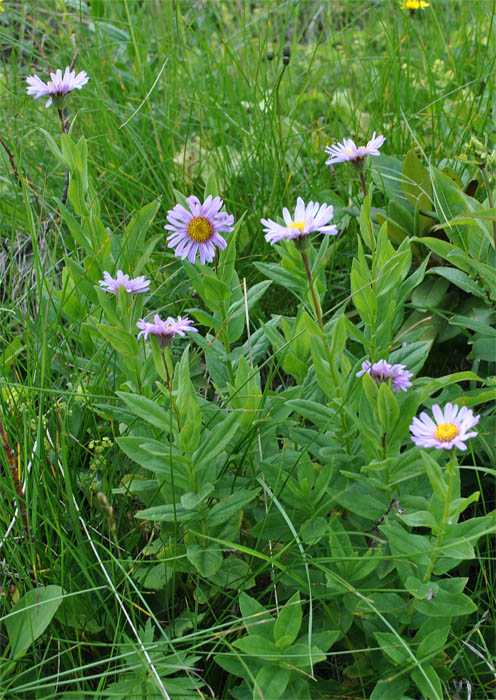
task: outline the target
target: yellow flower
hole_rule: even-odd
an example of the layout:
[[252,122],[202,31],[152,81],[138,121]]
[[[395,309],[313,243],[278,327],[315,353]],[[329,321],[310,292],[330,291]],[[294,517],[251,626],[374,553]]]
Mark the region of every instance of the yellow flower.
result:
[[[0,5],[0,11],[3,12],[5,11],[5,8]],[[0,0],[0,3],[4,2],[2,1],[4,0]]]
[[414,11],[419,9],[423,9],[429,6],[429,4],[423,0],[402,0],[401,5],[401,9],[406,10]]

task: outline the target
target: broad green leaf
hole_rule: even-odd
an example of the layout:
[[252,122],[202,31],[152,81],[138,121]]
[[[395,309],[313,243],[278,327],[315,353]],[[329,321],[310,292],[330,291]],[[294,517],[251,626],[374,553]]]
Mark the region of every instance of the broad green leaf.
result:
[[267,277],[276,283],[294,293],[299,299],[304,295],[306,288],[306,284],[304,279],[298,278],[283,268],[279,264],[273,263],[254,262],[254,266]]
[[121,246],[119,263],[127,270],[134,270],[134,261],[141,255],[144,245],[146,233],[151,225],[160,206],[160,199],[156,199],[142,207],[134,214],[126,227]]
[[[249,309],[263,296],[272,283],[272,280],[265,280],[253,286],[247,290],[247,301]],[[230,322],[240,314],[245,314],[245,301],[244,296],[239,300],[234,302],[229,308],[227,314],[228,322]]]
[[422,669],[416,668],[411,672],[411,677],[425,698],[427,700],[443,700],[444,696],[441,682],[438,675],[432,666],[428,665],[422,665]]
[[64,133],[65,134],[61,134],[61,151],[64,162],[67,168],[71,171],[71,175],[75,173],[82,173],[83,166],[80,153],[76,145],[68,135]]
[[291,645],[297,638],[300,628],[302,620],[302,610],[299,593],[297,591],[288,601],[281,610],[274,626],[274,640],[278,648],[283,649]]
[[233,555],[229,555],[223,559],[221,567],[214,575],[210,576],[210,581],[222,590],[235,590],[237,591],[255,586],[255,580],[252,574],[250,565],[242,559]]
[[190,378],[189,363],[189,356],[188,347],[186,347],[182,355],[180,362],[177,363],[174,373],[173,387],[178,390],[176,404],[179,413],[180,423],[180,441],[183,448],[188,455],[198,447],[201,439],[201,431],[202,417],[200,407],[196,393]]
[[386,697],[389,700],[403,700],[404,696],[410,685],[410,681],[407,675],[393,675],[393,669],[391,669],[391,673],[388,673],[385,679],[378,681],[368,700],[385,700]]
[[215,527],[229,520],[233,517],[249,503],[255,498],[259,490],[240,489],[227,498],[214,505],[208,514],[206,522],[209,528]]
[[297,413],[313,423],[322,430],[329,430],[332,424],[336,419],[336,412],[322,404],[317,402],[304,399],[296,399],[287,401],[287,406]]
[[171,417],[170,410],[165,410],[155,401],[140,395],[117,391],[116,394],[131,410],[135,415],[141,418],[150,424],[164,431],[169,432],[171,428]]
[[200,516],[194,511],[188,510],[181,505],[168,504],[166,505],[154,506],[148,509],[140,510],[135,513],[135,517],[140,519],[159,522],[180,523],[185,523],[196,519]]
[[138,343],[136,338],[122,328],[110,326],[103,324],[97,324],[96,327],[102,336],[121,354],[134,359],[138,358]]
[[384,432],[389,433],[393,430],[400,414],[398,403],[391,388],[385,383],[381,383],[378,394],[377,405],[377,413],[383,427]]
[[394,633],[374,631],[374,635],[383,653],[395,664],[405,664],[411,659],[411,655],[408,652],[408,645],[402,642],[398,635],[392,634]]
[[461,270],[449,267],[434,267],[429,269],[429,274],[436,274],[448,280],[453,284],[468,293],[478,297],[485,298],[485,293],[472,278]]
[[444,502],[447,495],[447,486],[442,469],[430,454],[423,450],[422,449],[421,456],[425,470],[434,493],[440,502]]
[[448,618],[463,615],[469,615],[477,610],[476,604],[466,595],[462,593],[453,593],[440,589],[436,595],[429,600],[425,599],[417,602],[416,610],[430,617],[435,617]]
[[245,624],[248,634],[260,634],[270,641],[273,642],[273,636],[274,618],[256,599],[242,592],[239,597],[239,604],[244,624]]
[[241,416],[237,413],[232,411],[219,423],[212,428],[208,435],[202,434],[202,440],[200,445],[192,457],[196,469],[200,469],[205,462],[214,460],[221,452],[223,452],[239,430]]
[[285,652],[281,652],[273,642],[258,634],[251,634],[233,642],[233,646],[239,649],[245,654],[250,656],[262,662],[270,662],[286,660]]
[[291,672],[289,668],[272,664],[262,666],[255,679],[255,683],[253,691],[253,700],[261,700],[262,697],[266,700],[275,700],[286,699],[286,689],[290,678]]
[[221,567],[223,560],[223,555],[219,545],[208,545],[206,548],[201,545],[192,545],[187,548],[186,552],[188,560],[195,566],[202,576],[207,578],[214,575]]
[[46,586],[40,586],[27,592],[3,619],[10,643],[10,655],[12,659],[18,659],[23,656],[36,639],[40,637],[49,625],[63,599],[64,593],[62,588],[56,584]]

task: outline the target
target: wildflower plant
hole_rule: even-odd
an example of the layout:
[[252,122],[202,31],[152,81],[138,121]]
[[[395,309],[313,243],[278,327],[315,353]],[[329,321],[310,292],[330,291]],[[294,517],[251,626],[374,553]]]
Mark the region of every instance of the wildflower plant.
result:
[[[259,214],[246,204],[246,164],[235,156],[221,179],[210,167],[170,176],[165,166],[157,180],[116,169],[100,170],[99,141],[82,118],[67,132],[64,114],[61,135],[44,134],[51,158],[70,172],[66,203],[56,201],[53,232],[57,276],[48,284],[38,264],[40,314],[27,312],[22,336],[2,349],[0,373],[15,385],[25,380],[26,409],[5,398],[2,418],[16,439],[2,435],[11,492],[24,509],[17,520],[16,550],[6,574],[14,582],[3,597],[6,663],[0,684],[15,696],[35,692],[30,658],[52,679],[59,673],[52,653],[38,653],[53,637],[69,656],[75,636],[99,655],[95,639],[105,648],[105,673],[96,680],[78,675],[78,692],[108,696],[301,698],[349,692],[341,678],[357,679],[356,692],[371,700],[448,697],[459,673],[461,643],[474,628],[483,634],[477,594],[478,556],[496,530],[495,512],[482,499],[492,446],[494,268],[493,213],[482,188],[474,199],[446,168],[424,167],[417,152],[387,157],[388,168],[369,174],[374,186],[365,187],[366,161],[378,156],[387,137],[375,135],[362,147],[347,139],[328,148],[328,166],[349,162],[361,176],[364,199],[340,195],[321,159],[324,183],[313,177],[291,134],[306,122],[275,120],[273,171],[260,167]],[[281,115],[290,54],[306,65],[306,54],[297,43],[283,48],[273,88],[250,106],[245,132],[251,147],[259,120]],[[31,76],[30,95],[51,99],[60,112],[70,91],[84,86],[84,76],[59,72],[48,85]],[[153,110],[141,121],[162,88],[158,76],[143,105],[131,115],[133,140],[146,123],[147,147],[162,145]],[[47,451],[49,468],[24,491],[21,480],[30,451],[19,443],[22,434]],[[47,499],[59,518],[28,540],[30,522],[39,522],[42,499],[31,499],[33,483],[45,487]],[[460,372],[453,359],[445,374],[437,362],[451,340],[470,340]],[[225,146],[237,114],[223,114],[226,130],[208,135],[211,150]],[[134,67],[143,88],[147,67],[138,34]],[[29,374],[23,363],[31,354],[43,357],[43,371]],[[142,153],[150,154],[129,139],[126,164]],[[190,37],[189,12],[176,18],[181,32]],[[260,138],[246,161],[253,170],[263,144]],[[101,185],[126,176],[125,193]],[[164,85],[172,96],[179,60]],[[35,581],[18,578],[20,557]],[[48,403],[61,386],[68,401]],[[120,82],[129,91],[133,84],[120,67]],[[71,576],[59,574],[66,556],[70,560]],[[131,212],[129,190],[140,193]],[[283,209],[279,193],[296,204]],[[179,132],[184,114],[176,103]],[[17,546],[23,527],[26,547]],[[344,666],[334,673],[333,657]],[[57,550],[61,536],[68,553]],[[76,388],[84,382],[83,403]],[[2,534],[0,548],[12,544]],[[362,131],[372,115],[363,114]]]

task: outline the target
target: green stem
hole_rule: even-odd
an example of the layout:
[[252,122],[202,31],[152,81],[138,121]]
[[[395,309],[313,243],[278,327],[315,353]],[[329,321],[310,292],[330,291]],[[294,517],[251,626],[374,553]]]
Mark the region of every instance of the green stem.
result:
[[360,179],[363,193],[365,198],[366,196],[367,198],[367,189],[365,177],[363,170],[361,170],[359,174]]
[[[494,208],[494,202],[492,194],[492,191],[485,167],[480,167],[480,171],[483,179],[487,194],[489,208],[492,209]],[[496,251],[496,220],[492,220],[493,233],[495,249]]]
[[180,432],[181,429],[179,412],[172,393],[172,386],[171,371],[168,365],[172,366],[170,351],[169,347],[165,346],[163,349],[163,359],[167,377],[168,388],[170,393],[170,400],[171,406],[176,416],[177,422],[178,431]]
[[[226,313],[224,306],[224,303],[221,299],[220,305],[220,309],[222,324],[222,340],[226,354],[226,355],[230,355],[229,333],[228,328],[228,323]],[[234,373],[231,362],[228,359],[227,366],[229,377],[230,382],[234,385],[235,380]]]
[[313,282],[308,255],[306,251],[300,249],[300,251],[305,269],[313,302],[316,318],[323,335],[323,343],[333,383],[337,388],[338,384],[338,380],[331,354],[323,321],[322,313],[320,305],[313,283]]
[[442,539],[444,538],[446,527],[449,517],[453,489],[457,467],[457,463],[456,454],[454,451],[447,465],[448,481],[448,488],[442,517],[433,551],[431,553],[429,566],[423,579],[423,583],[427,583],[430,579],[433,570],[440,550]]

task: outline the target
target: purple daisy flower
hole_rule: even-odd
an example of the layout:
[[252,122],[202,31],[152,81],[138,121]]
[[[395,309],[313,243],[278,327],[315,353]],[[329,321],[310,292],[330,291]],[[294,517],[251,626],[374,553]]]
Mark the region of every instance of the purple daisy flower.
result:
[[392,389],[396,392],[405,391],[413,385],[409,380],[414,374],[406,370],[406,366],[401,364],[396,364],[392,365],[383,359],[373,364],[368,361],[362,362],[362,370],[355,375],[359,377],[367,373],[379,384],[391,380]]
[[169,223],[163,227],[172,232],[167,239],[169,248],[175,248],[175,256],[184,259],[188,258],[190,263],[194,263],[198,252],[202,265],[213,260],[215,253],[215,246],[221,249],[225,249],[227,245],[226,241],[219,233],[230,233],[233,229],[234,217],[225,212],[220,211],[223,205],[223,200],[219,197],[212,198],[210,194],[202,205],[196,196],[191,196],[186,199],[189,210],[180,204],[176,204],[168,213],[167,219]]
[[293,217],[287,208],[283,208],[283,215],[285,226],[269,219],[261,219],[261,223],[264,225],[265,239],[272,244],[278,242],[283,239],[294,239],[301,238],[317,231],[321,232],[327,235],[336,235],[338,232],[336,225],[326,225],[333,219],[333,206],[310,201],[306,206],[302,197],[298,197]]
[[151,335],[156,335],[161,346],[167,346],[171,344],[172,339],[175,335],[184,336],[186,331],[194,332],[198,332],[196,328],[191,327],[192,321],[187,318],[181,318],[179,315],[176,321],[172,317],[162,320],[158,314],[155,314],[153,324],[140,319],[137,323],[137,327],[142,330],[138,333],[138,339],[143,335],[145,340]]
[[326,166],[341,162],[352,161],[355,166],[361,168],[365,157],[368,155],[380,156],[379,149],[385,141],[385,137],[381,135],[376,137],[376,132],[374,132],[372,139],[368,142],[366,146],[357,146],[352,139],[344,139],[342,143],[335,144],[325,147],[325,151],[331,156],[326,162]]
[[465,441],[478,435],[476,431],[468,432],[480,421],[480,416],[474,416],[473,412],[464,405],[461,409],[457,406],[447,402],[443,412],[439,405],[434,405],[432,411],[435,421],[423,411],[418,418],[414,417],[410,429],[414,443],[419,447],[451,450],[455,446],[461,450],[466,450]]
[[75,89],[80,89],[88,82],[89,78],[86,72],[82,71],[76,75],[75,71],[71,71],[67,66],[63,75],[61,69],[57,69],[56,73],[50,73],[51,80],[45,84],[38,76],[29,76],[25,79],[28,84],[27,91],[27,95],[32,95],[37,99],[43,96],[50,96],[45,107],[49,107],[52,103],[54,97],[57,102],[57,98],[63,98],[70,92]]
[[106,270],[104,273],[104,280],[98,281],[101,288],[116,295],[118,294],[119,287],[123,286],[128,293],[143,293],[149,291],[150,283],[144,276],[140,276],[131,280],[128,274],[123,274],[122,270],[118,270],[115,280]]

